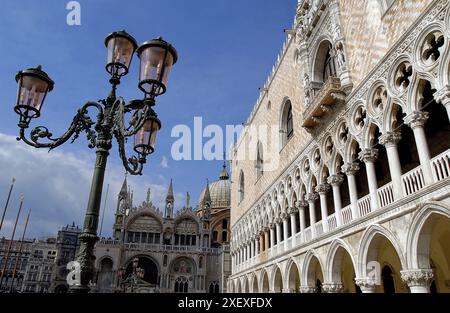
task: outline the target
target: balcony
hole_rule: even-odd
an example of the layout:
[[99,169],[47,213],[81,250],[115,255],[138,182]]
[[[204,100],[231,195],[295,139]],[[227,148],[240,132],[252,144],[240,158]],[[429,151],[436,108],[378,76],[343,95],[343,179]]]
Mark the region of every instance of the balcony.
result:
[[330,111],[332,107],[337,105],[345,100],[345,93],[341,90],[341,86],[340,79],[335,77],[330,77],[324,84],[315,82],[311,83],[312,96],[312,100],[311,104],[307,107],[303,113],[303,127],[310,130],[319,125],[324,116]]
[[[404,196],[401,199],[395,200],[392,182],[378,188],[377,193],[377,197],[379,209],[373,210],[369,194],[357,200],[357,206],[359,217],[353,218],[350,204],[341,209],[341,215],[342,225],[338,226],[337,221],[336,212],[327,217],[328,227],[328,231],[325,231],[322,219],[302,232],[298,232],[286,240],[269,249],[266,254],[262,253],[253,257],[250,262],[244,262],[236,266],[233,275],[246,270],[251,269],[260,264],[276,258],[283,254],[306,247],[313,242],[323,240],[342,232],[347,229],[351,230],[361,224],[362,221],[374,219],[381,214],[385,215],[389,212],[405,203],[409,202],[415,198],[424,197],[430,194],[429,190],[436,189],[436,185],[440,188],[449,188],[444,186],[450,182],[450,149],[431,159],[430,164],[432,169],[433,183],[426,186],[421,165],[401,176]],[[315,232],[313,235],[313,228]],[[395,214],[394,210],[391,211]]]
[[101,240],[97,243],[97,246],[124,246],[128,250],[150,251],[155,252],[203,252],[215,254],[219,253],[221,250],[221,248],[212,248],[193,246],[188,246],[166,245],[160,244],[138,243],[127,243],[123,244],[120,240],[105,239]]

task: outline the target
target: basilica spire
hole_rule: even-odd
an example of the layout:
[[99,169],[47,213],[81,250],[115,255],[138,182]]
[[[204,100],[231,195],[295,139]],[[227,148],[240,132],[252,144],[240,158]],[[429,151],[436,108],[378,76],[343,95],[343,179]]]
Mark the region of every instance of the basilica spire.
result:
[[123,199],[127,197],[128,193],[127,186],[128,186],[127,181],[127,174],[125,174],[125,176],[121,189],[119,193],[119,197],[123,196],[122,197]]
[[172,179],[171,179],[168,191],[166,198],[165,214],[165,218],[169,218],[169,219],[173,218],[173,210],[174,200],[173,183]]
[[207,183],[205,191],[203,201],[205,206],[207,203],[211,204],[211,198],[209,185],[209,181],[207,179]]

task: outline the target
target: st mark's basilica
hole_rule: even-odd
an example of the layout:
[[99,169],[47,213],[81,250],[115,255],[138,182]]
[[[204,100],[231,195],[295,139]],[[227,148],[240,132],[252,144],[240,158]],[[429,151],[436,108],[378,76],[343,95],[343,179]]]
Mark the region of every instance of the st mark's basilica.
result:
[[229,252],[230,230],[230,182],[226,167],[224,164],[218,180],[207,184],[201,195],[196,208],[190,205],[189,193],[183,207],[175,211],[179,204],[175,203],[172,180],[169,186],[163,212],[152,203],[149,189],[146,201],[137,206],[132,203],[132,196],[128,188],[126,178],[118,197],[112,239],[102,239],[97,243],[95,252],[97,273],[94,291],[102,293],[119,292],[148,293],[158,292],[203,293],[208,292],[213,293],[224,292],[228,276],[231,274],[231,258]]

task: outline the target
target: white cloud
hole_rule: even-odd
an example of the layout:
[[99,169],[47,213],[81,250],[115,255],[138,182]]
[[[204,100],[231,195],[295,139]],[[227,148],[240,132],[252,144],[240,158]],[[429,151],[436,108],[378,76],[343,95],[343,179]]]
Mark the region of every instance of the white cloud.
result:
[[[49,153],[46,149],[36,149],[28,146],[22,142],[16,141],[15,137],[0,133],[0,197],[0,208],[5,203],[10,182],[13,175],[17,179],[11,199],[10,204],[0,236],[10,237],[17,212],[20,192],[24,194],[25,199],[23,208],[15,238],[20,237],[28,208],[32,208],[27,237],[42,237],[50,235],[55,235],[60,227],[73,222],[82,227],[89,193],[95,154],[87,155],[84,151],[76,154],[54,150]],[[110,184],[103,227],[103,236],[110,236],[117,202],[117,195],[124,180],[124,169],[120,166],[114,166],[110,163],[107,167],[103,196],[105,196],[107,184]],[[149,186],[152,191],[152,202],[163,211],[165,198],[167,191],[168,183],[157,184],[144,182],[142,177],[128,177],[128,183],[134,191],[134,204],[137,205],[146,199],[146,191]],[[183,198],[181,194],[175,194],[178,202]],[[101,200],[101,210],[103,210],[105,198]]]
[[167,157],[163,156],[162,157],[160,165],[163,168],[167,168],[169,167],[168,162],[168,161]]

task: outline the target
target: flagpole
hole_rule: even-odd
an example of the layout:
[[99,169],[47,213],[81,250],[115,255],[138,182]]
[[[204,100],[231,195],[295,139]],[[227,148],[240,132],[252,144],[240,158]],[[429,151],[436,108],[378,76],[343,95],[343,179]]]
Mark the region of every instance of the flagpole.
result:
[[5,260],[4,258],[5,261],[2,272],[1,271],[0,282],[0,291],[3,283],[4,274],[6,270],[7,265],[9,260],[9,255],[11,250],[12,244],[14,237],[18,221],[21,211],[23,203],[24,197],[25,196],[21,195],[20,200],[20,204],[19,209],[17,214],[13,231],[6,255]]
[[109,189],[109,185],[108,183],[107,188],[106,194],[105,196],[103,212],[101,222],[99,234],[100,238],[102,234],[102,229],[104,217],[105,212],[106,208],[107,201]]
[[13,188],[14,184],[16,180],[13,176],[10,188],[7,199],[2,216],[0,223],[0,231],[1,231],[4,220],[5,215],[9,204],[10,198]]
[[10,289],[10,294],[11,292],[12,294],[15,277],[15,276],[17,269],[19,258],[19,254],[21,257],[22,251],[22,249],[25,236],[28,223],[31,211],[31,209],[29,209],[24,228],[20,244],[18,253],[16,254],[16,258],[14,268],[13,270],[12,281]]

